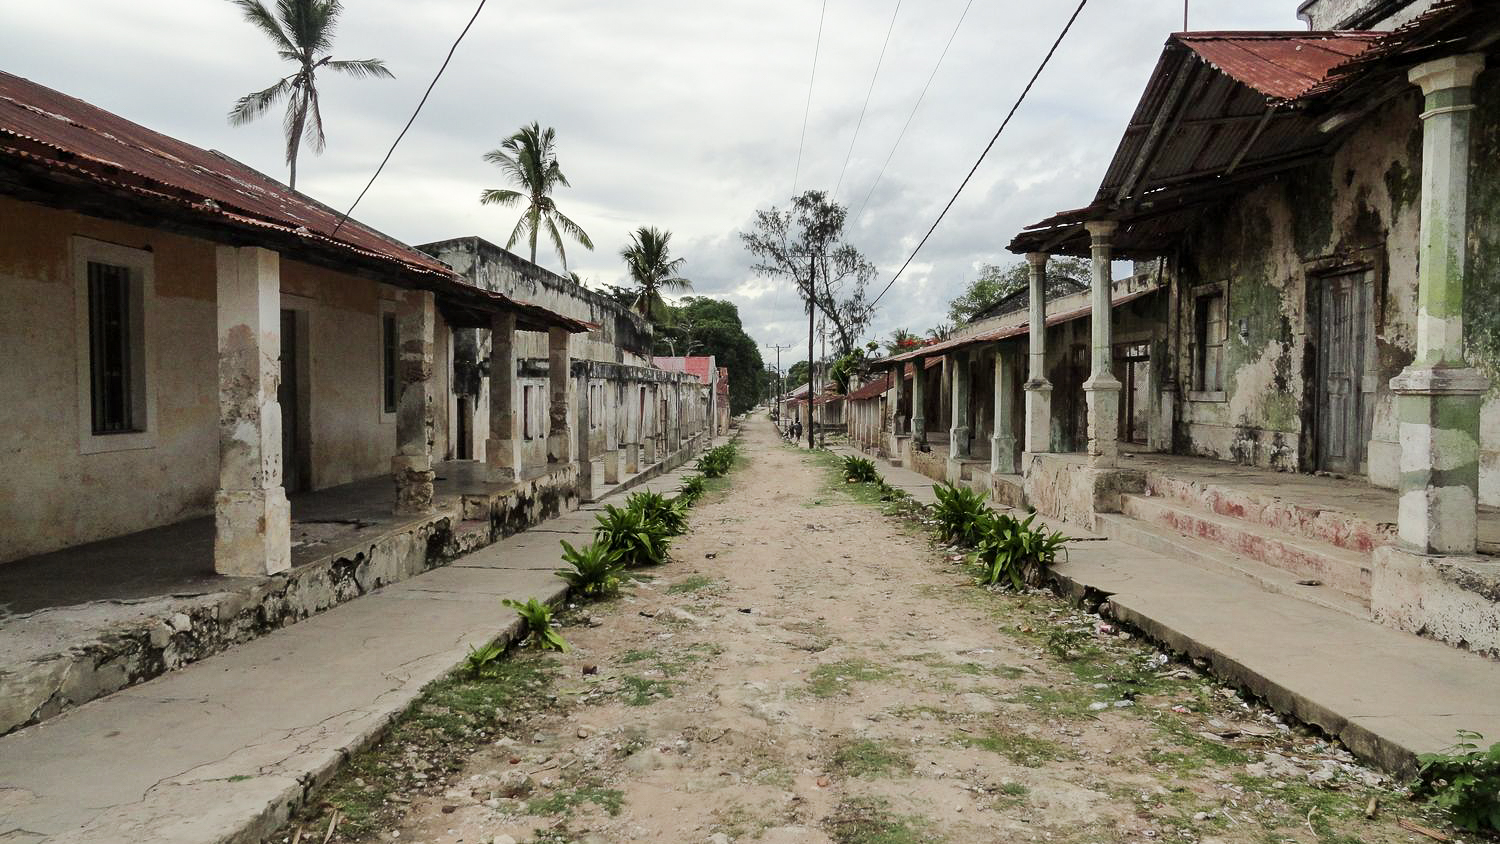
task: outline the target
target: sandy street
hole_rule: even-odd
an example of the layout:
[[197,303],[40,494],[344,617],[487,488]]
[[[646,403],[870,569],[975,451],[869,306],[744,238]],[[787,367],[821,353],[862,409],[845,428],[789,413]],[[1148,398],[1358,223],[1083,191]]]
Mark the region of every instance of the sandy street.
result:
[[[692,531],[674,544],[671,564],[646,572],[615,601],[577,608],[561,631],[576,648],[564,656],[518,653],[512,660],[536,677],[525,700],[476,729],[475,750],[449,769],[422,762],[434,745],[403,747],[401,731],[340,779],[322,813],[305,819],[311,840],[321,840],[331,804],[357,818],[337,833],[369,841],[465,842],[551,841],[770,842],[1282,842],[1389,842],[1418,840],[1395,822],[1415,810],[1349,756],[1145,645],[1047,594],[990,593],[973,585],[954,552],[935,546],[921,526],[848,493],[824,458],[781,444],[765,419],[754,419],[741,439],[749,462],[692,511]],[[373,805],[354,806],[362,789]]]

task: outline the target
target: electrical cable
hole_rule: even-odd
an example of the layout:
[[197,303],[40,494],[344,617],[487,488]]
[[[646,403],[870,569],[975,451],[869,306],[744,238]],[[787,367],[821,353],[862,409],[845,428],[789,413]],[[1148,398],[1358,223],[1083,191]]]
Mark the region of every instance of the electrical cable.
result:
[[852,156],[853,151],[878,77],[889,42],[901,5],[901,0],[897,0],[893,13],[872,77],[850,144],[848,152],[833,193],[833,198],[837,198],[843,179]]
[[969,0],[948,39],[922,90],[914,104],[896,140],[892,146],[881,168],[857,210],[850,219],[857,220],[869,201],[900,144],[947,54],[974,0]]
[[330,236],[336,235],[379,176],[392,156],[396,148],[412,126],[436,85],[451,61],[459,44],[465,37],[483,9],[488,0],[480,0],[473,15],[455,40],[442,64],[426,90],[413,113],[393,143],[367,184],[350,207],[342,216]]
[[821,38],[826,10],[827,0],[823,0],[820,16],[812,67],[808,87],[808,93],[804,113],[804,123],[802,129],[795,169],[792,193],[795,197],[797,187],[800,177],[800,163],[804,147],[814,83],[821,42]]
[[1016,101],[970,170],[929,229],[895,275],[869,305],[867,310],[872,310],[875,306],[906,270],[944,218],[1008,125],[1061,44],[1089,0],[1081,0],[1078,5]]

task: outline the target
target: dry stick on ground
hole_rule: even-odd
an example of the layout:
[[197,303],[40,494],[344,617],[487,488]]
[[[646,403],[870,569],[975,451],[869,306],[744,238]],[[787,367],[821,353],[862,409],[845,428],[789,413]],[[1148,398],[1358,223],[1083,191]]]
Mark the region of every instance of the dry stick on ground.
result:
[[1409,820],[1405,818],[1400,818],[1396,821],[1400,827],[1409,831],[1418,833],[1436,841],[1447,842],[1451,840],[1449,837],[1442,833]]
[[340,817],[340,812],[336,807],[331,814],[328,828],[323,839],[323,844],[328,844],[332,838],[336,830]]

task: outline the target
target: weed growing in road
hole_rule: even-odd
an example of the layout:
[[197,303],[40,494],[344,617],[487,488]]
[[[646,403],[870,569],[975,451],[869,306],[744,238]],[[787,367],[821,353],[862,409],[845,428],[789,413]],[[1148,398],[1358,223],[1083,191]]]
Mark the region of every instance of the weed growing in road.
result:
[[909,756],[894,748],[887,742],[870,739],[859,739],[844,743],[835,750],[831,762],[832,769],[845,775],[862,778],[893,777],[907,776],[913,774],[914,766]]
[[709,589],[718,583],[718,579],[705,575],[693,574],[669,586],[666,591],[670,594],[694,593],[703,590]]
[[607,542],[597,540],[581,549],[575,549],[567,540],[562,540],[563,553],[562,560],[573,568],[558,570],[555,574],[567,582],[575,595],[589,599],[597,599],[614,595],[618,590],[620,583],[620,575],[624,568],[621,552],[610,547]]
[[689,507],[697,503],[707,491],[707,484],[704,475],[693,475],[684,478],[676,500]]
[[502,604],[515,610],[526,623],[532,643],[534,648],[567,652],[572,649],[552,625],[553,612],[550,606],[534,598],[530,598],[524,603],[510,599],[503,599]]
[[699,459],[695,469],[707,478],[719,478],[725,476],[734,468],[739,452],[738,446],[734,441],[706,451]]
[[535,798],[527,802],[526,814],[537,816],[551,816],[570,815],[575,807],[590,803],[603,809],[612,816],[618,815],[623,804],[624,796],[623,792],[617,789],[604,788],[596,784],[590,784],[571,789],[559,789],[543,797]]
[[621,695],[625,703],[632,706],[643,706],[651,704],[657,700],[672,697],[673,693],[671,685],[663,680],[659,680],[635,675],[626,675],[621,678]]
[[465,661],[465,667],[468,675],[472,680],[493,675],[497,665],[505,653],[505,647],[497,642],[492,642],[482,647],[477,648],[471,645]]
[[631,494],[626,498],[625,505],[627,509],[639,512],[643,521],[648,524],[656,523],[666,536],[679,536],[687,532],[686,506],[659,493],[648,491],[642,491]]
[[1456,827],[1467,830],[1500,832],[1500,742],[1493,744],[1486,750],[1481,748],[1482,734],[1460,729],[1454,745],[1439,753],[1423,754],[1418,757],[1420,766],[1413,789],[1414,795],[1428,798],[1433,805],[1445,812]]
[[919,844],[944,840],[930,830],[931,824],[919,817],[897,815],[890,809],[888,801],[878,798],[861,796],[849,798],[841,802],[823,822],[824,830],[835,844]]
[[967,546],[974,546],[980,538],[984,520],[989,512],[984,494],[967,488],[956,487],[949,484],[937,484],[933,488],[937,501],[933,511],[938,523],[939,533],[947,541]]
[[1061,745],[1018,731],[999,728],[993,728],[979,736],[960,734],[956,740],[967,746],[980,748],[1003,756],[1014,764],[1032,768],[1041,767],[1044,763],[1066,758],[1071,755]]
[[876,467],[872,460],[851,455],[844,457],[842,469],[845,480],[850,483],[878,483],[881,479]]
[[606,505],[604,511],[598,515],[595,532],[596,541],[602,542],[613,551],[619,552],[621,561],[628,567],[659,565],[666,562],[670,539],[667,529],[659,522],[646,520],[640,510]]
[[1031,527],[1037,515],[1033,513],[1021,521],[1007,514],[986,511],[977,523],[974,559],[981,568],[980,583],[987,586],[1006,585],[1015,590],[1041,586],[1059,551],[1064,549],[1067,539],[1059,530],[1051,533]]
[[865,659],[853,658],[834,663],[820,665],[810,673],[807,690],[815,697],[824,698],[847,692],[850,682],[872,682],[889,678],[893,673],[891,669]]

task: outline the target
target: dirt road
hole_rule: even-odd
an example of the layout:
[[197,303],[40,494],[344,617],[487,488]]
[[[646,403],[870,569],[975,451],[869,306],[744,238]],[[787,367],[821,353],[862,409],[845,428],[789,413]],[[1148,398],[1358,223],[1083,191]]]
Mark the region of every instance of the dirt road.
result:
[[[672,563],[649,572],[615,601],[579,608],[562,631],[576,649],[565,656],[516,655],[506,704],[476,718],[456,691],[415,720],[463,714],[456,732],[475,747],[447,767],[432,759],[453,749],[411,726],[342,777],[327,804],[355,819],[338,832],[366,840],[445,842],[543,841],[786,842],[1050,841],[1388,842],[1414,840],[1391,815],[1414,810],[1379,788],[1380,778],[1304,731],[1287,726],[1202,675],[1047,594],[992,593],[975,587],[953,552],[934,545],[920,524],[885,515],[867,492],[852,496],[822,458],[782,445],[766,420],[755,420],[743,437],[749,464],[693,511],[691,532],[675,543]],[[327,814],[307,820],[320,841]],[[1365,817],[1371,798],[1379,799],[1376,819]]]

